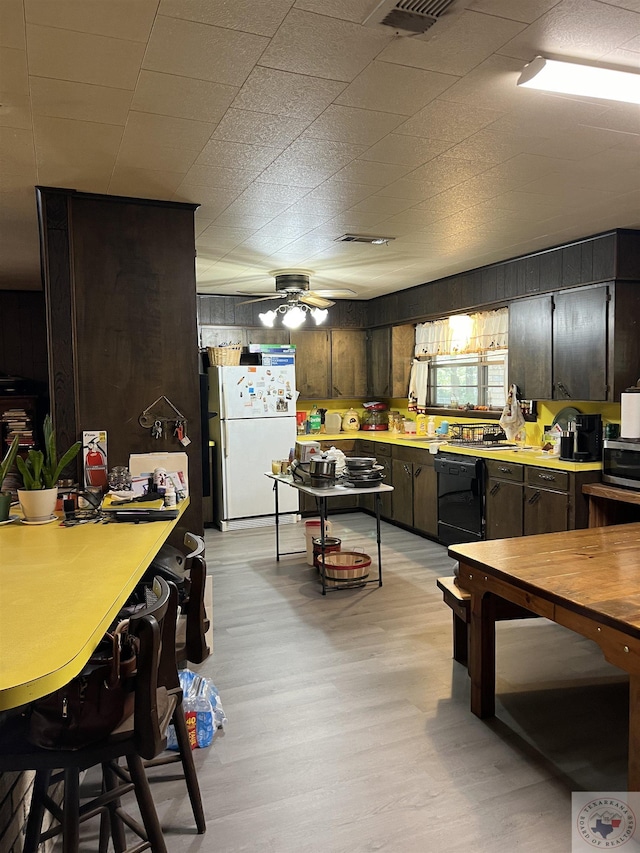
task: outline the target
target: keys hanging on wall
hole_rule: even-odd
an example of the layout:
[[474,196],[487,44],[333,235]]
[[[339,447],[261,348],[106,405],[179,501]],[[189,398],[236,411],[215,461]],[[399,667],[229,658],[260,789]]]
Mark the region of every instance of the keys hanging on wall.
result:
[[182,446],[186,447],[192,442],[186,434],[186,421],[182,420],[176,420],[174,430],[174,435]]
[[151,429],[151,434],[154,439],[161,439],[163,431],[162,422],[159,420],[155,420]]

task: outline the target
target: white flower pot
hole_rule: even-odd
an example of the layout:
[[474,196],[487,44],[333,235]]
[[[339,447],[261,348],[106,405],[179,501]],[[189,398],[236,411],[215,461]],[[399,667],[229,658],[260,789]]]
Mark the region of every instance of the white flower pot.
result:
[[50,489],[34,490],[18,490],[18,496],[25,520],[30,521],[46,521],[50,519],[55,510],[57,499],[58,489],[55,487]]

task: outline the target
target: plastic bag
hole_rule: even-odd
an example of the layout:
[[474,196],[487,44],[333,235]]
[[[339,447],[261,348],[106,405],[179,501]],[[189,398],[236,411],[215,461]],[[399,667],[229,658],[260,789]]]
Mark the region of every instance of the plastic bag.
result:
[[[183,705],[191,749],[209,747],[213,741],[216,729],[223,727],[227,721],[220,700],[218,691],[211,680],[190,670],[186,669],[179,672],[180,685],[183,691]],[[178,750],[178,746],[174,727],[170,724],[167,735],[167,749]]]
[[327,458],[335,460],[336,464],[335,469],[335,475],[337,479],[343,474],[346,467],[346,458],[344,452],[333,445],[326,453]]
[[516,386],[512,384],[509,389],[507,401],[499,421],[500,426],[502,427],[508,440],[513,442],[525,425],[525,419],[518,401],[517,390]]

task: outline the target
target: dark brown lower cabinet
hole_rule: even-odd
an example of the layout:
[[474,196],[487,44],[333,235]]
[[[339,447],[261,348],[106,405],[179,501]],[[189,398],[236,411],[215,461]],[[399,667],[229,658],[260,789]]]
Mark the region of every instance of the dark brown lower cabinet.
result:
[[582,484],[599,481],[600,472],[572,472],[487,460],[487,477],[485,510],[487,539],[509,538],[519,536],[555,532],[587,527],[588,523],[588,503],[582,492]]
[[[382,442],[361,439],[358,443],[358,454],[364,457],[375,458],[378,465],[382,465],[383,483],[387,485],[393,485],[392,455],[392,446]],[[380,513],[382,518],[392,521],[392,493],[385,493],[380,496]],[[375,497],[363,490],[360,500],[360,507],[375,514]]]
[[437,533],[437,477],[434,466],[434,458],[426,448],[413,448],[394,446],[392,465],[393,469],[392,520],[420,532],[435,537]]
[[408,527],[413,527],[413,463],[402,459],[392,458],[392,474],[393,482],[392,505],[393,521]]

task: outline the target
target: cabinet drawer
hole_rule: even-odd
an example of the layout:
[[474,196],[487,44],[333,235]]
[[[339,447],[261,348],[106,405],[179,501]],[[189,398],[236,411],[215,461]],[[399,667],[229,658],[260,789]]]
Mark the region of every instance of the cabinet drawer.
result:
[[526,467],[526,480],[527,484],[561,491],[568,491],[569,487],[569,473],[564,471],[560,471],[544,468]]
[[365,456],[373,457],[376,452],[376,448],[374,442],[370,440],[358,439],[359,444],[358,446],[360,455]]
[[524,477],[524,466],[518,464],[498,461],[496,460],[486,460],[487,475],[491,478],[497,478],[517,482],[522,482]]
[[392,453],[392,445],[380,442],[375,442],[375,456],[391,457]]
[[321,440],[321,450],[324,452],[329,450],[334,447],[346,454],[350,453],[354,454],[357,439],[348,439],[344,440],[340,439],[335,441],[325,440]]

